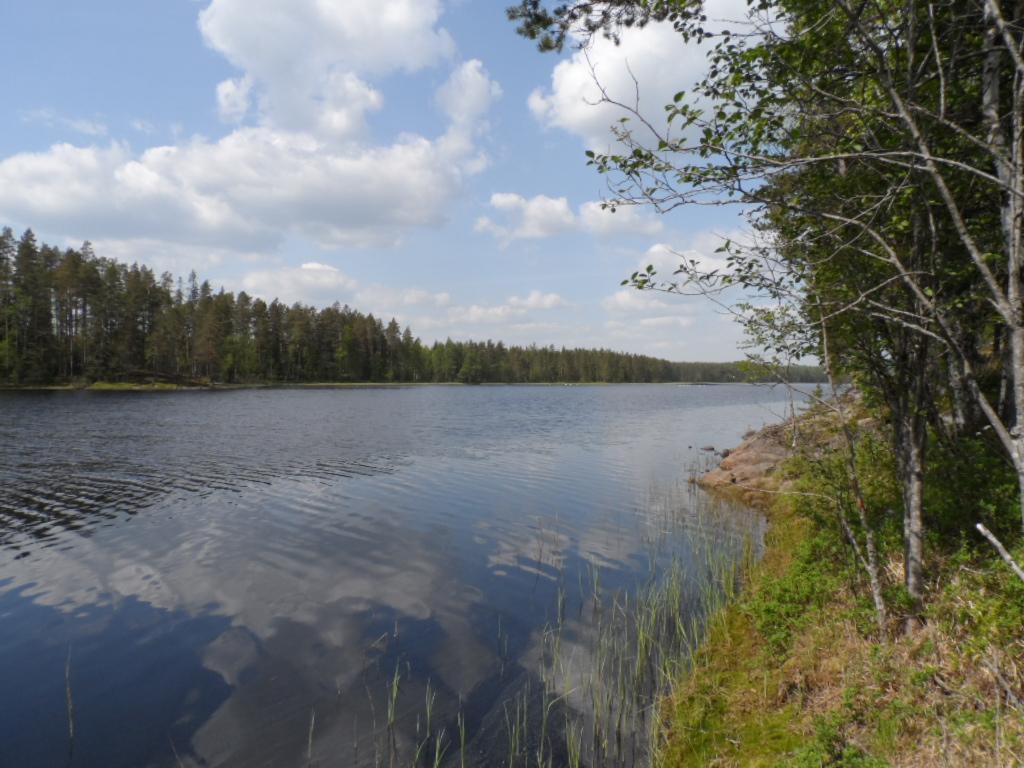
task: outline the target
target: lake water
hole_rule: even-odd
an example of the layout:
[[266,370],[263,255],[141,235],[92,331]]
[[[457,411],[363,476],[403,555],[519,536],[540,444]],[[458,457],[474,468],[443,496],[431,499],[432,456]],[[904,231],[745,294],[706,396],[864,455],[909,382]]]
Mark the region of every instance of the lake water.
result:
[[[431,760],[440,732],[445,764],[458,764],[462,732],[468,764],[489,764],[507,749],[524,687],[534,684],[555,624],[576,668],[590,663],[583,640],[593,623],[611,623],[601,604],[615,594],[626,600],[671,562],[688,575],[682,597],[696,606],[712,556],[759,541],[764,521],[750,511],[714,503],[686,482],[702,446],[732,447],[747,430],[781,418],[789,405],[785,389],[748,386],[623,385],[558,387],[440,387],[154,393],[0,393],[0,766],[330,766],[412,764],[417,748]],[[561,692],[559,712],[583,697],[575,687]]]

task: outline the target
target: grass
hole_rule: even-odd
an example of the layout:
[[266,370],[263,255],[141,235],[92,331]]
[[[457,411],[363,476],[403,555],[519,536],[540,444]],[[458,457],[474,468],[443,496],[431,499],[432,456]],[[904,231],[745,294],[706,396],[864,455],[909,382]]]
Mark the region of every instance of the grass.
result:
[[[663,708],[655,764],[669,768],[705,766],[771,766],[873,768],[880,766],[1024,766],[1024,586],[983,542],[960,533],[943,516],[952,506],[962,519],[964,498],[995,515],[1003,492],[996,475],[962,479],[941,456],[936,456],[932,515],[935,534],[930,542],[925,627],[906,637],[897,614],[885,636],[879,636],[862,581],[820,503],[808,495],[774,495],[761,497],[771,522],[763,558],[751,573],[743,593],[713,617],[690,669],[680,675]],[[860,460],[871,503],[896,507],[888,462],[869,439]],[[828,490],[828,455],[812,460],[793,461],[788,468],[790,490]],[[898,614],[901,572],[898,538],[880,522],[888,560],[886,571],[890,609]],[[819,447],[826,442],[827,429],[814,437]],[[1014,551],[1020,560],[1024,547],[1018,537]]]
[[191,387],[165,382],[135,383],[129,382],[95,382],[83,388],[89,391],[175,391],[187,389],[194,389],[197,387]]
[[[782,678],[781,665],[768,663],[774,654],[773,643],[766,638],[764,618],[770,613],[782,618],[791,612],[784,602],[767,601],[797,565],[797,553],[807,540],[809,525],[794,514],[775,514],[763,558],[752,574],[741,599],[714,615],[690,669],[680,678],[666,706],[666,716],[660,735],[658,763],[668,766],[702,766],[725,759],[736,765],[774,765],[773,757],[788,754],[801,743],[801,736],[790,728],[795,714],[793,703],[769,699],[769,691],[778,692]],[[766,635],[777,639],[784,634],[785,625],[782,621]]]
[[150,381],[146,382],[110,382],[102,381],[90,382],[84,381],[79,381],[40,385],[0,385],[0,391],[83,391],[170,391],[203,389],[208,387],[197,384],[186,385],[167,382]]

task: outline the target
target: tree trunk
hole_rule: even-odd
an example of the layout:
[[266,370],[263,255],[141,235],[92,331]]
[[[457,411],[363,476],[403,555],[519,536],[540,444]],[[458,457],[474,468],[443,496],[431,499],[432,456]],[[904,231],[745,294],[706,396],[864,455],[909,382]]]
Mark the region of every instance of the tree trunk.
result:
[[1020,195],[1022,191],[1022,118],[1020,114],[1024,92],[1021,77],[1024,72],[1018,71],[1014,79],[1008,125],[1002,117],[1000,88],[1007,43],[996,6],[986,2],[985,15],[989,26],[985,39],[985,57],[982,76],[982,112],[988,128],[987,145],[995,159],[995,172],[1001,187],[1000,223],[1007,260],[1006,299],[1011,316],[1008,330],[1011,396],[1013,411],[1008,425],[1013,439],[1012,459],[1018,475],[1021,523],[1024,530],[1024,438],[1022,420],[1024,413],[1024,308],[1022,304]]
[[1010,334],[1011,344],[1011,363],[1013,375],[1013,390],[1014,420],[1011,428],[1015,449],[1013,461],[1018,478],[1019,498],[1021,517],[1022,530],[1024,530],[1024,433],[1022,433],[1021,414],[1024,414],[1024,329],[1019,325],[1012,329]]
[[[878,555],[874,534],[867,515],[867,507],[860,482],[856,459],[856,436],[850,425],[837,384],[832,364],[828,327],[824,321],[819,303],[818,310],[821,321],[821,333],[823,353],[822,362],[830,387],[833,401],[840,420],[842,431],[846,444],[846,456],[851,486],[857,509],[858,518],[864,532],[865,542],[865,555],[861,556],[858,542],[841,508],[837,510],[843,528],[855,553],[867,572],[880,635],[884,636],[888,617],[882,587]],[[796,417],[794,409],[793,417],[794,431],[794,446],[796,439]]]
[[911,614],[908,618],[906,627],[908,632],[919,626],[924,594],[923,561],[923,501],[925,444],[926,432],[921,416],[914,414],[905,414],[898,418],[898,423],[894,425],[897,465],[900,476],[904,506],[904,554],[905,586],[911,605]]

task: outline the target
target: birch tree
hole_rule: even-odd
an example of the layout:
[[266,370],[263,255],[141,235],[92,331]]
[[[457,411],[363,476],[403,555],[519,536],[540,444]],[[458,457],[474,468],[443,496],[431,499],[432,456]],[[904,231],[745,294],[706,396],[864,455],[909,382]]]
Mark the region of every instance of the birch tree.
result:
[[[839,340],[836,363],[881,393],[893,422],[893,443],[903,488],[907,591],[919,605],[922,587],[924,517],[922,489],[929,421],[943,429],[946,421],[927,410],[948,399],[955,430],[970,431],[983,419],[1002,446],[1018,474],[1022,526],[1024,522],[1024,305],[1021,270],[1024,91],[1024,2],[1004,8],[998,0],[873,2],[848,0],[761,0],[751,3],[747,22],[712,36],[700,2],[574,2],[547,11],[538,0],[526,0],[509,13],[545,50],[651,22],[672,23],[686,40],[714,41],[706,77],[666,106],[664,121],[644,116],[633,104],[602,98],[623,110],[624,119],[614,129],[620,149],[588,160],[610,180],[609,206],[646,204],[666,213],[682,205],[740,205],[761,239],[755,247],[726,244],[726,266],[710,270],[683,259],[675,275],[665,278],[647,269],[631,276],[635,287],[713,293],[736,285],[759,298],[737,308],[755,334],[793,350],[820,347],[823,329]],[[765,300],[803,318],[795,340],[778,338],[795,326],[764,307]]]

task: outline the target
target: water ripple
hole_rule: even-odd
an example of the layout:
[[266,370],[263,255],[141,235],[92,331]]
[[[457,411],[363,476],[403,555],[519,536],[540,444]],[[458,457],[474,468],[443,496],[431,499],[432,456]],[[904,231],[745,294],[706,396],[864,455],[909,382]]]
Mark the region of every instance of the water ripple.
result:
[[[760,517],[734,508],[716,509],[684,482],[684,467],[703,444],[728,445],[784,408],[786,394],[747,387],[485,387],[339,391],[242,391],[222,393],[0,393],[0,650],[0,679],[45,681],[0,689],[0,765],[43,766],[61,760],[64,666],[70,645],[75,686],[90,720],[75,754],[75,766],[174,765],[167,733],[190,763],[233,766],[301,764],[312,710],[316,710],[318,749],[335,759],[361,744],[352,765],[371,764],[387,687],[396,667],[403,670],[402,740],[411,740],[428,682],[438,697],[438,712],[452,718],[460,701],[472,703],[471,721],[479,725],[500,719],[501,698],[530,664],[557,597],[581,613],[594,578],[602,590],[635,589],[659,559],[681,556],[696,574],[708,552],[737,547],[760,534]],[[137,703],[137,731],[162,736],[135,740],[120,758],[108,746],[123,743],[123,722]]]

